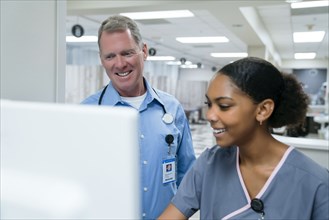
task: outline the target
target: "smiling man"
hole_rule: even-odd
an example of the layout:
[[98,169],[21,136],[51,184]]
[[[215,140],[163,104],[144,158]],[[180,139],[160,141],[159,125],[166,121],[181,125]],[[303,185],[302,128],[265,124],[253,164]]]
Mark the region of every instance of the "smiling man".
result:
[[[101,62],[107,74],[110,79],[110,83],[102,90],[84,100],[82,104],[122,106],[134,108],[139,112],[140,118],[139,135],[141,179],[140,185],[141,187],[142,208],[141,212],[144,219],[154,219],[159,216],[168,204],[175,193],[184,175],[195,160],[190,129],[183,108],[176,98],[171,95],[153,88],[151,86],[143,76],[144,62],[148,55],[148,50],[147,46],[143,41],[137,25],[134,21],[127,17],[116,15],[105,20],[101,25],[98,35],[98,42]],[[170,172],[166,170],[167,165],[173,168]],[[120,146],[110,146],[115,152],[115,148]]]

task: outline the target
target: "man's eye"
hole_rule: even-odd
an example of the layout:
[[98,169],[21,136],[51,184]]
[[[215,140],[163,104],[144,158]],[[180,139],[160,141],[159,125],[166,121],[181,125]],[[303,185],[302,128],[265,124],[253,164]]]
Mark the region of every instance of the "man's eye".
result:
[[112,55],[107,55],[106,58],[108,60],[110,60],[114,58],[116,56]]
[[125,52],[127,53],[123,54],[123,56],[128,57],[130,57],[136,54],[135,52]]

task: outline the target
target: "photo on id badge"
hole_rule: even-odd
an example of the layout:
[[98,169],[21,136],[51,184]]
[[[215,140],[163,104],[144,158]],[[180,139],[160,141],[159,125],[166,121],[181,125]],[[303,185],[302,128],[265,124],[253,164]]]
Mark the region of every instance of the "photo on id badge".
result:
[[163,183],[167,183],[172,182],[176,180],[176,174],[175,169],[176,171],[175,162],[175,158],[171,158],[163,160]]

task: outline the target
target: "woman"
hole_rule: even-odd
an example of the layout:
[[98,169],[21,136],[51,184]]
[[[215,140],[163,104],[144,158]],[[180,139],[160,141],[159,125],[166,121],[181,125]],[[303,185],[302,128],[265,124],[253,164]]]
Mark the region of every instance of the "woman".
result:
[[176,195],[159,219],[186,219],[193,215],[196,211],[200,209],[200,219],[322,219],[329,219],[329,172],[293,147],[280,142],[271,136],[270,129],[279,127],[296,125],[304,121],[308,105],[308,98],[297,81],[292,75],[282,74],[273,65],[266,61],[258,58],[248,57],[227,65],[220,70],[211,81],[206,95],[208,108],[207,119],[212,126],[217,145],[210,149],[205,150],[185,176]]

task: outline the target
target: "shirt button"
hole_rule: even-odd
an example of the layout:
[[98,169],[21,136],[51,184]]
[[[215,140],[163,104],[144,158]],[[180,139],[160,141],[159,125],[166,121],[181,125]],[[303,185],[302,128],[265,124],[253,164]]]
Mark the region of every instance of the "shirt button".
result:
[[140,137],[141,138],[143,139],[144,137],[143,133]]
[[143,213],[142,216],[145,217],[146,217],[146,213]]
[[144,187],[144,188],[145,193],[148,189],[147,187]]
[[144,166],[145,165],[148,163],[145,159],[143,162]]

